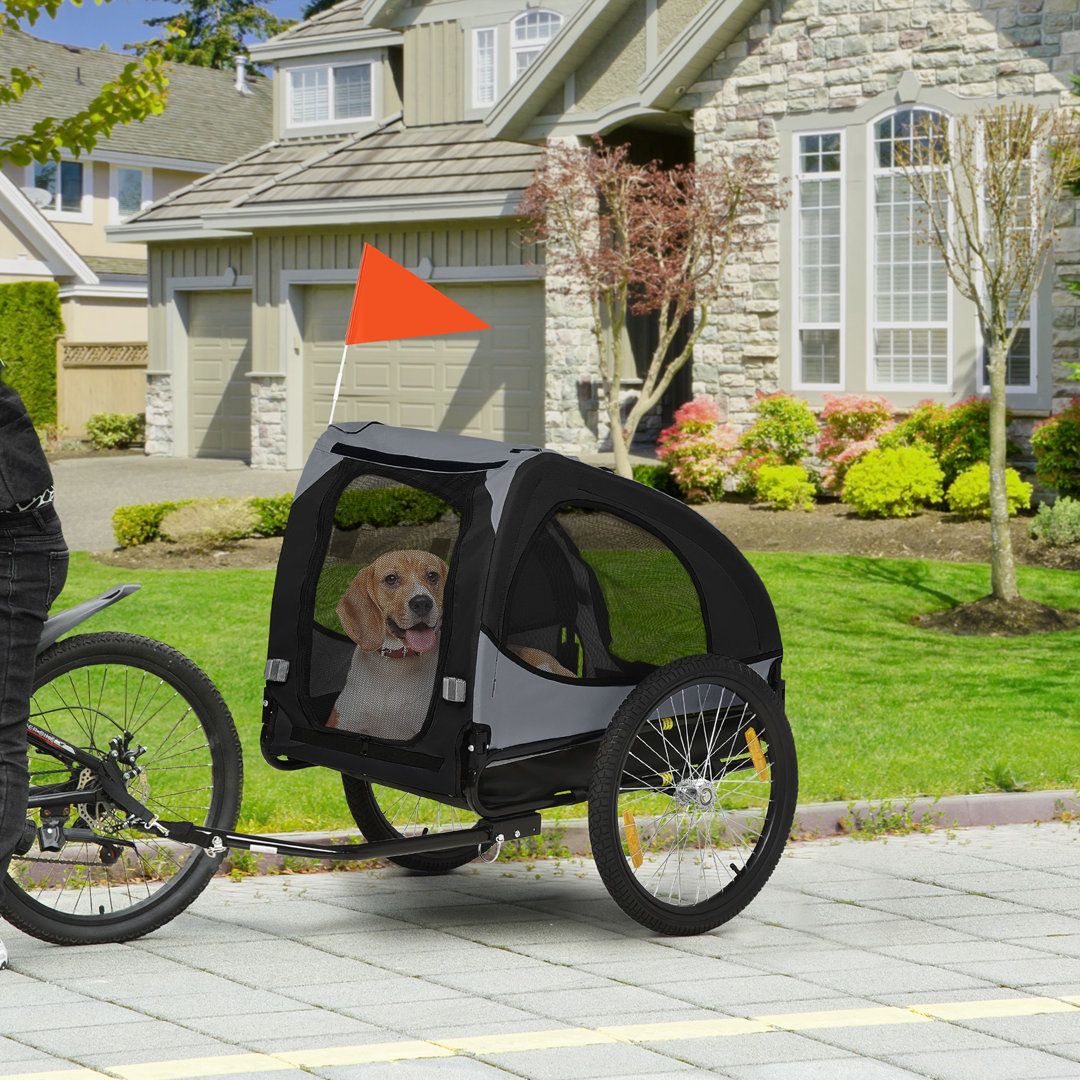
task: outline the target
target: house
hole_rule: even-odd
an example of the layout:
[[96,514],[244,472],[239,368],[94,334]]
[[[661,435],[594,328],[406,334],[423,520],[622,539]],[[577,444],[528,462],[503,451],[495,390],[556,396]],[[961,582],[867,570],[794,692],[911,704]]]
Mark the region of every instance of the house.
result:
[[[1075,0],[957,0],[945,9],[935,0],[596,0],[513,5],[489,0],[347,0],[252,51],[275,68],[274,142],[157,203],[114,232],[147,244],[150,255],[150,450],[172,454],[231,453],[261,465],[299,465],[326,422],[361,246],[370,241],[493,325],[492,332],[352,347],[337,419],[369,419],[590,451],[603,436],[590,372],[593,344],[587,305],[555,288],[560,271],[522,243],[515,209],[546,141],[601,135],[611,143],[629,142],[636,158],[678,164],[765,139],[792,196],[760,258],[738,268],[730,312],[705,329],[683,392],[712,392],[735,423],[746,423],[757,390],[789,389],[820,405],[823,393],[881,392],[902,408],[928,396],[952,402],[984,388],[975,316],[914,234],[904,188],[892,166],[891,148],[926,110],[955,116],[996,100],[1025,100],[1050,108],[1071,107],[1070,80],[1080,58],[1080,18]],[[1010,403],[1019,415],[1042,416],[1068,394],[1062,363],[1080,353],[1079,297],[1060,286],[1061,275],[1080,271],[1080,225],[1073,202],[1065,204],[1053,263],[1009,365]]]
[[[144,411],[147,328],[147,266],[145,248],[111,241],[105,230],[269,139],[272,98],[267,80],[250,80],[241,91],[233,73],[174,65],[169,70],[169,95],[165,112],[138,124],[118,127],[89,154],[23,167],[6,161],[0,171],[0,283],[47,279],[58,282],[66,336],[61,346],[58,384],[59,420],[73,434],[82,434],[85,420],[96,411],[140,412]],[[22,32],[7,30],[0,36],[0,70],[34,66],[43,83],[0,110],[0,139],[26,133],[45,116],[69,116],[88,105],[104,83],[113,80],[133,57],[46,41]]]

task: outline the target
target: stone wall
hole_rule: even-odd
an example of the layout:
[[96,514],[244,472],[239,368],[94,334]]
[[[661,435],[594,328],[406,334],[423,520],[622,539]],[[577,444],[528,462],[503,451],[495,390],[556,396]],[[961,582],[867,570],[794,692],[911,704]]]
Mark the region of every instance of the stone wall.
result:
[[174,413],[171,372],[155,372],[146,374],[146,403],[145,454],[159,456],[173,456]]
[[[1076,0],[796,0],[764,5],[752,24],[717,58],[683,103],[693,104],[697,160],[765,139],[779,159],[778,120],[788,116],[820,114],[823,125],[844,124],[843,115],[906,83],[909,88],[939,87],[961,98],[980,99],[1055,93],[1065,109],[1075,107],[1069,76],[1080,71],[1080,9]],[[715,394],[732,422],[744,426],[756,391],[779,389],[779,246],[771,245],[759,260],[733,270],[733,304],[708,326],[695,352],[694,391]],[[1054,408],[1060,408],[1077,391],[1061,361],[1080,360],[1080,296],[1061,287],[1054,293]],[[1056,278],[1080,274],[1080,213],[1076,199],[1062,203],[1052,272]]]
[[287,468],[286,435],[285,429],[287,402],[285,375],[261,374],[251,376],[251,467],[257,469],[283,469]]

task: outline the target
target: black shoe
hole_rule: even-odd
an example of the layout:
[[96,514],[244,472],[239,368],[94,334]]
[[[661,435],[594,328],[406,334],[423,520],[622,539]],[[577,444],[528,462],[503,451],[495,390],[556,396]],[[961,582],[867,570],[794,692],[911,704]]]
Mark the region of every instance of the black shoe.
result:
[[27,820],[24,825],[24,829],[21,837],[14,849],[13,854],[20,856],[25,855],[32,848],[36,835],[36,829],[33,820]]

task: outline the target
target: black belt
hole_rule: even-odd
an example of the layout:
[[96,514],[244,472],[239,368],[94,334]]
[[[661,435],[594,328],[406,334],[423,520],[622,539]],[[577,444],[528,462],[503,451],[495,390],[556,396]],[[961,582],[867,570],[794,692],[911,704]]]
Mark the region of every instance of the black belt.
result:
[[50,486],[45,491],[29,500],[0,510],[0,515],[11,515],[24,513],[39,509],[53,502],[55,493],[54,487]]

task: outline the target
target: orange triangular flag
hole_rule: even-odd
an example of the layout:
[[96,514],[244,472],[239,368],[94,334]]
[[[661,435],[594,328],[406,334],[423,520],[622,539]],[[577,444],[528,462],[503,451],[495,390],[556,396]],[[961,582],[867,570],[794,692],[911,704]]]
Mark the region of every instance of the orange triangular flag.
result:
[[346,345],[435,335],[490,328],[487,324],[372,246],[367,243],[364,248],[345,341]]

